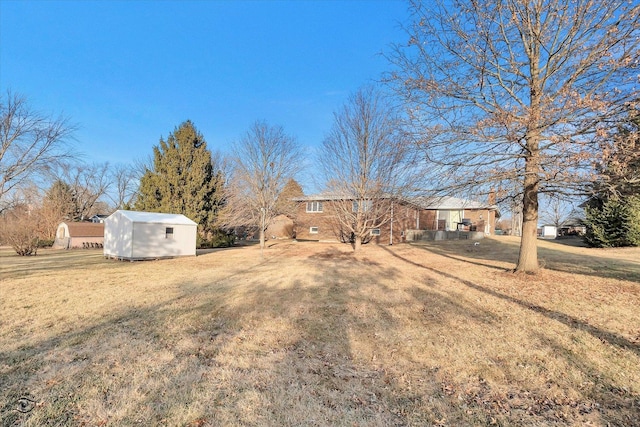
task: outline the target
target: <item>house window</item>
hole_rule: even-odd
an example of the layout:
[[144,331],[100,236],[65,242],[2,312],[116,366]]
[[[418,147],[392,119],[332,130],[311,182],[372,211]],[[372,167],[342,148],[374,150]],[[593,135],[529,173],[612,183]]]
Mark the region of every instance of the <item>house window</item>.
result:
[[309,232],[311,234],[318,234],[318,227],[310,227]]
[[166,227],[165,232],[165,238],[168,239],[173,239],[174,228],[172,227]]
[[380,236],[381,232],[380,234],[380,230],[379,228],[375,228],[370,230],[370,234],[373,236]]
[[352,211],[355,212],[361,211],[364,212],[370,211],[373,207],[372,200],[365,200],[361,202],[357,201],[353,201]]
[[307,202],[306,211],[307,212],[323,212],[323,207],[322,202],[318,201],[314,201],[310,202]]

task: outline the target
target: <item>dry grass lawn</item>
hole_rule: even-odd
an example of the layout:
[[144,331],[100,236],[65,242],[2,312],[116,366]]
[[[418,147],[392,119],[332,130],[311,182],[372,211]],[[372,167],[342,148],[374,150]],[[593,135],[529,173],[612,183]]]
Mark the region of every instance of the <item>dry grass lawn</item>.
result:
[[355,256],[346,245],[284,242],[273,245],[261,260],[257,246],[214,251],[192,258],[130,263],[103,259],[99,250],[41,251],[37,257],[21,258],[6,250],[0,251],[0,426],[121,426],[144,425],[175,426],[364,426],[557,425],[640,426],[640,249],[598,250],[540,241],[540,256],[546,268],[537,276],[508,273],[517,256],[517,240],[507,237],[483,240],[478,247],[464,241],[436,242],[424,245],[366,246]]

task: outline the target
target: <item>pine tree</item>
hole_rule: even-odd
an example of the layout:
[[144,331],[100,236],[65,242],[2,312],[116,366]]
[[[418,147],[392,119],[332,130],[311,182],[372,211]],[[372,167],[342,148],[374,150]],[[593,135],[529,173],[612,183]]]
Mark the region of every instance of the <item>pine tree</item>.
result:
[[221,202],[220,198],[222,181],[221,172],[213,170],[211,153],[207,148],[203,135],[199,133],[191,121],[187,120],[170,133],[166,140],[161,138],[158,146],[154,146],[153,169],[147,169],[140,182],[139,196],[135,204],[135,209],[145,211],[183,214],[198,223],[201,235],[205,235],[212,230],[212,225]]
[[632,108],[627,119],[617,127],[603,151],[603,162],[600,168],[600,178],[593,186],[593,197],[589,200],[586,210],[585,225],[587,229],[585,236],[585,241],[589,246],[602,247],[640,246],[640,112]]
[[293,198],[305,196],[303,190],[299,183],[291,177],[286,183],[276,200],[275,209],[276,214],[282,214],[286,215],[290,218],[295,219],[297,203],[292,200]]
[[605,199],[592,199],[586,209],[585,223],[587,230],[584,241],[591,247],[609,247],[640,246],[640,196],[628,196]]

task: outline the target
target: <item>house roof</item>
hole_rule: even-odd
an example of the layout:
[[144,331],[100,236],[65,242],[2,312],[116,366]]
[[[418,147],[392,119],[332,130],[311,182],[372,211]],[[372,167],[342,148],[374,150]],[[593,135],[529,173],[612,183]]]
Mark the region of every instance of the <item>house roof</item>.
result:
[[[402,201],[413,205],[422,209],[433,210],[450,210],[473,209],[486,209],[498,211],[498,206],[471,200],[447,196],[438,196],[434,197],[423,197],[401,198]],[[343,196],[333,193],[319,193],[319,194],[293,198],[292,201],[324,201],[347,200],[353,199],[351,197]]]
[[67,227],[69,231],[69,235],[72,237],[104,237],[104,224],[99,223],[81,222],[66,222]]
[[121,215],[135,223],[151,223],[162,224],[185,225],[197,225],[196,223],[187,217],[181,214],[172,214],[136,211],[118,210],[112,216],[117,214]]
[[317,193],[319,194],[297,197],[290,199],[296,201],[328,201],[345,200],[349,200],[353,198],[351,197],[334,193],[322,192],[324,193]]
[[477,201],[447,196],[439,196],[435,197],[418,197],[411,200],[411,202],[424,209],[456,210],[461,209],[483,209],[496,210],[499,208],[495,205],[490,205],[487,203],[482,203]]

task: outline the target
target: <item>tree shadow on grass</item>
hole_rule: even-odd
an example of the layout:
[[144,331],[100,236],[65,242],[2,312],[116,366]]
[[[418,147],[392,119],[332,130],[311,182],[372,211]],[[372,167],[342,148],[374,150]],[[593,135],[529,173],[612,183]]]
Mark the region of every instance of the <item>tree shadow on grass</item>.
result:
[[[22,257],[17,255],[3,256],[0,259],[0,279],[7,279],[22,278],[41,274],[46,275],[55,272],[79,268],[91,269],[97,266],[109,266],[111,261],[104,259],[103,254],[101,250],[85,250],[81,249],[73,250],[56,250],[51,249],[40,252],[37,256]],[[115,267],[114,263],[110,264]]]
[[[582,401],[565,401],[554,399],[552,394],[547,395],[538,391],[523,391],[513,393],[514,402],[527,402],[524,407],[515,406],[511,408],[513,417],[518,413],[524,414],[522,419],[531,419],[531,414],[541,416],[556,423],[558,414],[565,413],[567,404],[574,411],[588,418],[592,411],[597,414],[592,419],[600,419],[608,425],[630,426],[638,424],[640,413],[640,395],[626,388],[617,386],[614,379],[609,377],[594,364],[589,361],[588,355],[576,353],[564,345],[551,334],[544,334],[544,331],[531,330],[530,333],[540,341],[540,346],[549,347],[555,356],[563,358],[567,364],[585,375],[587,382],[578,386],[581,392],[587,399]],[[633,342],[620,335],[594,326],[574,317],[556,310],[551,310],[536,304],[504,294],[462,278],[449,272],[442,271],[405,257],[388,247],[380,247],[391,255],[411,265],[425,270],[438,276],[453,280],[479,292],[508,302],[560,323],[577,331],[585,332],[603,343],[610,346],[617,351],[622,350],[633,353],[636,357],[640,357],[640,342]],[[484,397],[482,391],[467,403],[472,406],[486,407],[487,399],[486,392]],[[492,323],[492,317],[480,312],[480,316],[472,314],[471,318],[479,322]],[[512,398],[509,394],[503,403],[509,405]],[[466,402],[469,396],[463,396]]]
[[[175,285],[180,294],[143,307],[114,307],[104,318],[63,330],[43,340],[10,350],[0,350],[0,366],[3,386],[0,390],[0,424],[53,425],[323,425],[396,426],[445,424],[454,425],[486,425],[491,421],[481,408],[462,408],[458,396],[449,393],[444,373],[423,360],[403,360],[403,333],[410,333],[402,323],[415,322],[416,328],[454,327],[455,317],[491,326],[496,320],[482,307],[469,306],[424,283],[409,289],[396,283],[402,272],[365,252],[359,255],[327,249],[313,253],[300,261],[300,272],[286,271],[278,254],[263,261],[254,260],[232,267],[223,274],[189,278]],[[410,318],[398,316],[406,303],[425,306]],[[384,362],[364,353],[358,342],[366,339],[375,354],[387,354]],[[21,396],[36,402],[28,413],[18,411]],[[407,378],[396,362],[412,369]],[[398,257],[422,269],[431,270],[420,263]],[[395,251],[380,246],[396,257]]]
[[[614,379],[604,374],[594,364],[589,362],[588,358],[573,351],[551,336],[535,333],[537,339],[544,345],[548,346],[552,349],[555,356],[563,358],[567,364],[584,373],[586,379],[584,393],[591,402],[597,402],[597,406],[588,402],[582,404],[580,411],[587,413],[597,411],[606,414],[609,425],[628,426],[640,425],[640,395],[627,389],[616,386]],[[637,416],[630,415],[635,413]]]
[[408,259],[402,256],[386,247],[382,246],[382,248],[393,256],[407,263],[447,278],[455,280],[463,284],[468,287],[497,298],[510,302],[563,324],[574,329],[583,330],[598,339],[619,348],[631,351],[640,357],[640,343],[635,343],[630,341],[626,338],[615,333],[598,328],[570,315],[554,310],[548,309],[539,305],[504,294],[461,278],[451,273],[445,272]]
[[[104,317],[54,333],[43,339],[13,348],[0,350],[0,365],[3,386],[0,390],[0,425],[239,425],[407,425],[404,411],[409,410],[406,400],[391,401],[371,390],[372,383],[380,390],[388,389],[389,381],[383,370],[363,365],[352,346],[350,334],[355,321],[349,305],[360,300],[369,304],[376,304],[358,291],[360,283],[375,283],[381,277],[392,277],[398,272],[370,260],[359,260],[347,255],[336,259],[323,253],[310,257],[308,274],[292,281],[285,277],[268,282],[263,277],[271,277],[283,267],[273,259],[238,267],[209,283],[196,279],[176,285],[183,291],[180,295],[143,307],[116,306]],[[379,303],[374,310],[393,326],[393,319]],[[420,396],[413,396],[409,400],[419,402]]]
[[[640,261],[636,262],[604,256],[590,255],[563,250],[564,245],[559,245],[555,247],[538,247],[538,254],[541,266],[545,269],[596,277],[611,278],[640,282]],[[512,242],[504,242],[493,239],[484,239],[478,242],[466,241],[448,241],[413,244],[414,247],[419,247],[439,255],[452,259],[472,264],[499,270],[509,269],[494,263],[510,263],[515,267],[519,251],[518,245]],[[598,251],[598,249],[580,248],[584,250]]]

